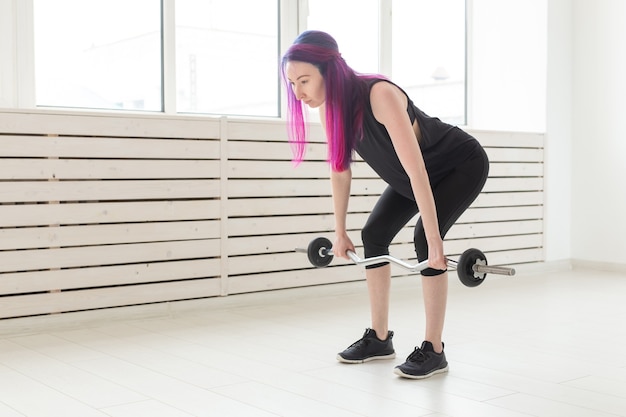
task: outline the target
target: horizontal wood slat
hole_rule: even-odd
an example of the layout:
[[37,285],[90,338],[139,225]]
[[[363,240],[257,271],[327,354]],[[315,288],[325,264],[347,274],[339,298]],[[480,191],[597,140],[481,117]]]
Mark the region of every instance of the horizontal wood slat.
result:
[[64,248],[54,248],[0,252],[0,272],[10,272],[60,268],[82,267],[87,266],[150,262],[183,259],[197,259],[209,257],[216,257],[220,255],[220,240],[204,239],[206,240],[178,241],[147,243],[138,243],[118,245],[98,246],[87,246]]
[[69,203],[59,204],[20,204],[0,205],[0,227],[13,227],[47,225],[67,225],[78,224],[138,222],[219,219],[219,200],[171,201],[101,202]]
[[[338,258],[324,271],[311,267],[305,255],[294,250],[296,246],[305,247],[316,236],[334,237],[334,221],[325,136],[319,124],[312,124],[305,160],[297,167],[293,165],[284,122],[202,117],[169,117],[0,111],[0,319],[188,299],[364,279],[364,270]],[[490,175],[482,193],[447,234],[444,245],[448,257],[457,256],[468,247],[479,247],[493,265],[541,262],[543,258],[543,134],[477,131],[471,132],[485,147],[490,159]],[[360,230],[386,184],[357,155],[352,166],[353,179],[348,218],[348,233],[362,253]],[[390,247],[393,255],[414,261],[413,229],[417,216],[402,229]],[[394,267],[394,276],[407,273]]]
[[480,130],[473,130],[469,132],[473,136],[478,139],[481,144],[486,147],[526,148],[544,148],[544,135],[539,133],[517,132],[488,131]]
[[162,114],[139,114],[117,112],[113,113],[80,111],[80,114],[63,111],[55,111],[50,109],[40,110],[30,108],[25,110],[18,109],[14,110],[7,109],[0,112],[0,133],[33,135],[38,134],[54,134],[72,136],[97,136],[159,138],[176,138],[215,139],[220,137],[220,119],[216,117],[204,116],[200,117],[188,116],[178,116],[172,117]]
[[229,293],[234,294],[273,290],[284,288],[306,286],[329,284],[362,280],[365,278],[364,269],[355,266],[345,265],[347,266],[331,267],[320,269],[309,269],[282,271],[248,276],[244,275],[238,276],[233,276],[229,278]]
[[167,139],[133,138],[80,137],[38,136],[9,136],[0,135],[0,157],[24,157],[29,158],[40,157],[80,158],[163,159],[219,159],[220,155],[219,141],[211,140]]
[[55,179],[59,180],[82,179],[150,179],[154,178],[173,179],[220,178],[220,168],[219,161],[193,160],[136,160],[126,159],[122,160],[82,159],[47,159],[23,158],[21,159],[0,159],[0,180],[36,180]]
[[37,181],[0,182],[0,202],[37,202],[60,201],[100,201],[161,199],[218,198],[220,189],[219,180],[149,180],[137,181],[133,180],[123,181],[111,180],[113,181]]
[[194,299],[215,296],[219,295],[220,287],[219,279],[200,279],[181,282],[177,281],[127,286],[110,287],[84,290],[43,293],[0,298],[0,318],[29,316],[33,315],[68,312],[159,302]]
[[[331,192],[330,185],[328,179],[313,180],[308,179],[296,180],[273,179],[269,180],[251,179],[249,180],[233,180],[229,181],[229,198],[262,197],[281,196],[329,196]],[[351,190],[353,195],[379,195],[385,188],[385,183],[378,179],[363,179],[355,178],[352,182]]]
[[143,283],[173,281],[210,277],[218,279],[219,266],[220,262],[219,258],[205,258],[205,259],[162,261],[155,263],[148,262],[135,264],[87,267],[11,273],[3,273],[2,278],[2,294],[19,294],[52,291],[113,286]]
[[102,245],[147,242],[211,239],[218,239],[220,235],[220,226],[217,220],[207,221],[161,222],[130,223],[109,225],[88,225],[14,228],[6,229],[0,229],[0,250],[43,248],[54,246],[61,247]]

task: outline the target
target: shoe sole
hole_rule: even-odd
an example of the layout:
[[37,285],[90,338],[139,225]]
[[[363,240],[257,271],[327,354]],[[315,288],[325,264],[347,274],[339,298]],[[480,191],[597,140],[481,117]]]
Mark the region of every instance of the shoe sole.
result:
[[437,374],[444,373],[448,371],[449,370],[449,366],[444,367],[446,368],[437,369],[427,374],[423,375],[415,375],[404,373],[400,368],[396,368],[394,369],[394,373],[399,376],[404,378],[420,380],[418,379],[425,379]]
[[355,359],[357,360],[343,358],[342,356],[338,354],[336,358],[339,362],[343,363],[352,364],[358,364],[375,360],[384,360],[393,359],[397,356],[394,352],[393,354],[380,356],[374,356],[362,359]]

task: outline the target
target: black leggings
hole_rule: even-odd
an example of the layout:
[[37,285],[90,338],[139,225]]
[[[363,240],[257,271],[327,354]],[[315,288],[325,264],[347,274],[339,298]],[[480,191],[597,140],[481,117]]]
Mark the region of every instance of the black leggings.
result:
[[[432,190],[437,211],[438,221],[442,239],[452,226],[476,198],[482,189],[487,179],[489,168],[489,163],[486,153],[479,145],[472,154],[470,158],[456,168],[435,185]],[[383,193],[376,204],[362,230],[362,237],[365,257],[371,257],[389,254],[389,245],[398,232],[419,212],[415,201],[401,195],[389,186]],[[421,216],[414,230],[414,241],[418,262],[428,259],[428,248]],[[437,276],[446,271],[427,268],[420,273],[424,276]],[[369,265],[365,268],[376,268],[388,264],[384,262],[379,264]]]

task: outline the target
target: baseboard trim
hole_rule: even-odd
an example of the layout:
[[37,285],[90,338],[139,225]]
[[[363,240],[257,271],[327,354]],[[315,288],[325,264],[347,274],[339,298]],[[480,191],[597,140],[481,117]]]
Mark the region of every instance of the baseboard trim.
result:
[[523,273],[524,274],[531,274],[550,273],[568,271],[572,270],[573,268],[571,260],[567,259],[560,260],[548,261],[518,265],[514,265],[517,274]]
[[571,262],[574,269],[579,269],[596,270],[608,272],[626,273],[626,263],[617,263],[603,262],[591,261],[579,259],[573,259]]

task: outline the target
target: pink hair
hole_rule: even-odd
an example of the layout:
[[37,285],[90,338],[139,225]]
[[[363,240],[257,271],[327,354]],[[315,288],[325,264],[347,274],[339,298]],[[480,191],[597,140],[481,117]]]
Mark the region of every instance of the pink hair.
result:
[[343,171],[349,167],[357,141],[361,139],[363,132],[362,127],[364,106],[367,101],[368,90],[366,80],[374,78],[385,78],[379,75],[364,75],[356,73],[342,58],[335,40],[328,34],[318,31],[305,31],[297,38],[282,58],[281,75],[287,91],[287,109],[288,134],[293,154],[293,161],[297,166],[304,158],[308,135],[306,114],[303,110],[303,104],[296,97],[286,76],[286,64],[290,61],[306,62],[316,66],[324,78],[326,95],[325,104],[325,117],[328,146],[328,161],[334,171]]

